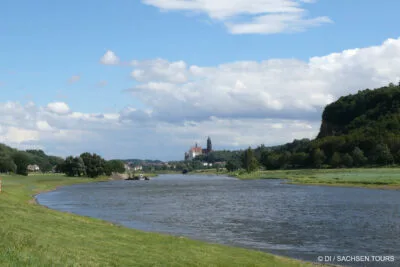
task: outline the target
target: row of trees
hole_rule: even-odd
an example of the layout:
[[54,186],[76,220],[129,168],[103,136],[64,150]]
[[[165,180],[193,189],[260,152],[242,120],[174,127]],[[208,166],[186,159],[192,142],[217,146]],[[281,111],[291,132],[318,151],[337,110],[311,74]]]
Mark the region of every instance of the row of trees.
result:
[[65,159],[62,163],[58,164],[56,168],[58,172],[62,172],[71,177],[78,176],[87,176],[91,178],[95,178],[101,175],[110,175],[114,172],[121,173],[125,172],[124,162],[120,160],[111,160],[107,161],[100,156],[94,153],[93,154],[86,152],[77,157],[70,156]]
[[400,151],[393,156],[389,148],[386,144],[378,144],[369,158],[364,153],[359,147],[355,147],[350,153],[341,153],[337,151],[333,152],[329,157],[321,148],[312,149],[307,152],[301,151],[294,152],[282,150],[278,151],[265,148],[261,153],[255,153],[256,150],[260,151],[260,146],[255,150],[249,148],[243,152],[240,158],[229,160],[226,165],[226,169],[229,171],[235,171],[239,169],[243,169],[249,172],[255,171],[260,167],[270,170],[287,169],[312,168],[341,168],[345,167],[349,168],[367,166],[378,166],[391,165],[396,163],[400,165]]
[[3,144],[0,144],[0,172],[5,173],[9,172],[16,173],[22,175],[27,175],[28,173],[27,166],[31,164],[35,164],[39,166],[40,170],[43,172],[48,172],[52,171],[53,167],[63,161],[63,159],[59,157],[51,156],[46,155],[42,150],[35,150],[19,151],[15,149],[9,147]]

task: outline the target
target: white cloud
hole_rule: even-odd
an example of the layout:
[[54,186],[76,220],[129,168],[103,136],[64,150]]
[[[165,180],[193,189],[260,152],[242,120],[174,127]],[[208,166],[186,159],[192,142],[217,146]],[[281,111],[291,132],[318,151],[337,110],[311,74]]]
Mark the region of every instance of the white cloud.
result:
[[150,5],[166,11],[190,11],[208,15],[212,19],[219,21],[225,24],[230,32],[234,34],[248,34],[252,33],[265,34],[271,34],[285,32],[293,32],[302,31],[308,28],[332,22],[328,17],[324,16],[308,18],[306,9],[303,8],[304,4],[310,4],[316,2],[312,0],[303,0],[299,1],[293,0],[201,0],[184,1],[180,0],[141,0],[145,4]]
[[182,61],[172,62],[171,63],[166,60],[160,59],[154,59],[156,60],[140,61],[133,61],[131,64],[137,68],[131,74],[133,78],[140,82],[157,81],[165,81],[175,83],[183,83],[187,82],[187,78],[188,72],[186,63]]
[[31,130],[28,130],[11,126],[12,127],[8,127],[7,131],[4,135],[0,137],[1,142],[6,143],[15,143],[19,144],[23,142],[32,141],[37,141],[39,138],[39,132]]
[[[307,62],[294,59],[273,59],[259,62],[251,61],[244,61],[228,63],[210,67],[190,66],[181,61],[178,68],[173,68],[177,63],[158,59],[153,61],[135,61],[134,72],[139,73],[143,79],[138,79],[140,83],[133,88],[129,90],[149,108],[153,111],[152,116],[163,121],[206,120],[212,116],[223,118],[244,118],[305,119],[319,120],[323,107],[339,97],[362,89],[378,87],[400,79],[400,39],[390,39],[378,46],[349,50],[320,57],[312,57]],[[174,69],[171,74],[160,75],[159,68],[163,71]],[[178,74],[182,74],[186,81],[173,78]]]
[[101,64],[108,65],[116,65],[120,63],[120,61],[119,59],[113,51],[109,50],[103,55],[103,56],[100,60]]
[[47,121],[43,120],[39,120],[41,121],[37,121],[36,123],[38,130],[43,131],[53,131],[53,128],[49,125]]
[[50,112],[58,114],[66,114],[70,112],[70,108],[69,107],[66,103],[62,102],[52,102],[54,103],[49,103],[47,106],[47,110]]

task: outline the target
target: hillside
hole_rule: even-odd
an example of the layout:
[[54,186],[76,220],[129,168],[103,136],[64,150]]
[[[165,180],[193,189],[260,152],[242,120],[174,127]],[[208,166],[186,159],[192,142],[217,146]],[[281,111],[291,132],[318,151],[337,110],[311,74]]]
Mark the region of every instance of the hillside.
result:
[[304,139],[300,140],[270,149],[258,147],[261,152],[257,158],[262,165],[269,169],[312,168],[330,167],[334,168],[341,167],[382,166],[400,163],[400,86],[391,85],[373,90],[368,89],[360,91],[356,94],[345,96],[330,104],[324,109],[319,133],[316,139],[312,140]]

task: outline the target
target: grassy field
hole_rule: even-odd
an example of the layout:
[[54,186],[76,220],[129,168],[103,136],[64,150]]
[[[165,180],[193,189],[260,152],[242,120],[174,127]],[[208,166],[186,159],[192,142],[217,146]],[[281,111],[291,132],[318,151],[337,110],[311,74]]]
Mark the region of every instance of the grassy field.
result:
[[355,168],[353,169],[315,169],[293,170],[276,170],[258,171],[251,173],[247,173],[243,171],[239,172],[216,172],[216,169],[200,170],[192,172],[190,174],[211,175],[215,174],[222,175],[227,175],[245,180],[252,179],[288,179],[289,183],[299,184],[320,185],[343,186],[391,189],[400,189],[400,168]]
[[311,264],[255,251],[195,241],[183,238],[153,233],[147,233],[114,225],[104,221],[51,210],[36,204],[32,197],[37,193],[53,189],[60,186],[78,183],[86,183],[94,180],[83,178],[69,178],[58,175],[36,175],[28,177],[10,176],[2,176],[3,184],[3,190],[0,194],[0,266],[156,266],[278,266],[316,266]]
[[351,186],[377,188],[400,189],[400,168],[374,168],[369,169],[365,168],[363,169],[335,169],[313,170],[289,170],[267,171],[261,171],[248,174],[247,173],[231,174],[231,175],[241,179],[275,179],[273,178],[289,179],[289,183],[304,184],[329,185],[340,186]]

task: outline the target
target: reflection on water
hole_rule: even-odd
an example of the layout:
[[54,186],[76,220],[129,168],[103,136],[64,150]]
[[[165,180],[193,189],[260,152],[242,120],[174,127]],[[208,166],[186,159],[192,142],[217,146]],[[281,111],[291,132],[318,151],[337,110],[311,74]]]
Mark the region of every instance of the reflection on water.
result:
[[[398,264],[359,264],[367,266],[400,266],[400,220],[400,191],[393,191],[330,187],[287,185],[278,180],[261,180],[243,181],[221,176],[200,176],[164,175],[149,181],[118,181],[69,186],[37,196],[39,203],[54,209],[103,219],[141,230],[168,233],[214,242],[251,248],[311,261],[316,261],[318,255],[354,256],[359,255],[373,256],[394,255]],[[349,266],[358,266],[354,262]]]

